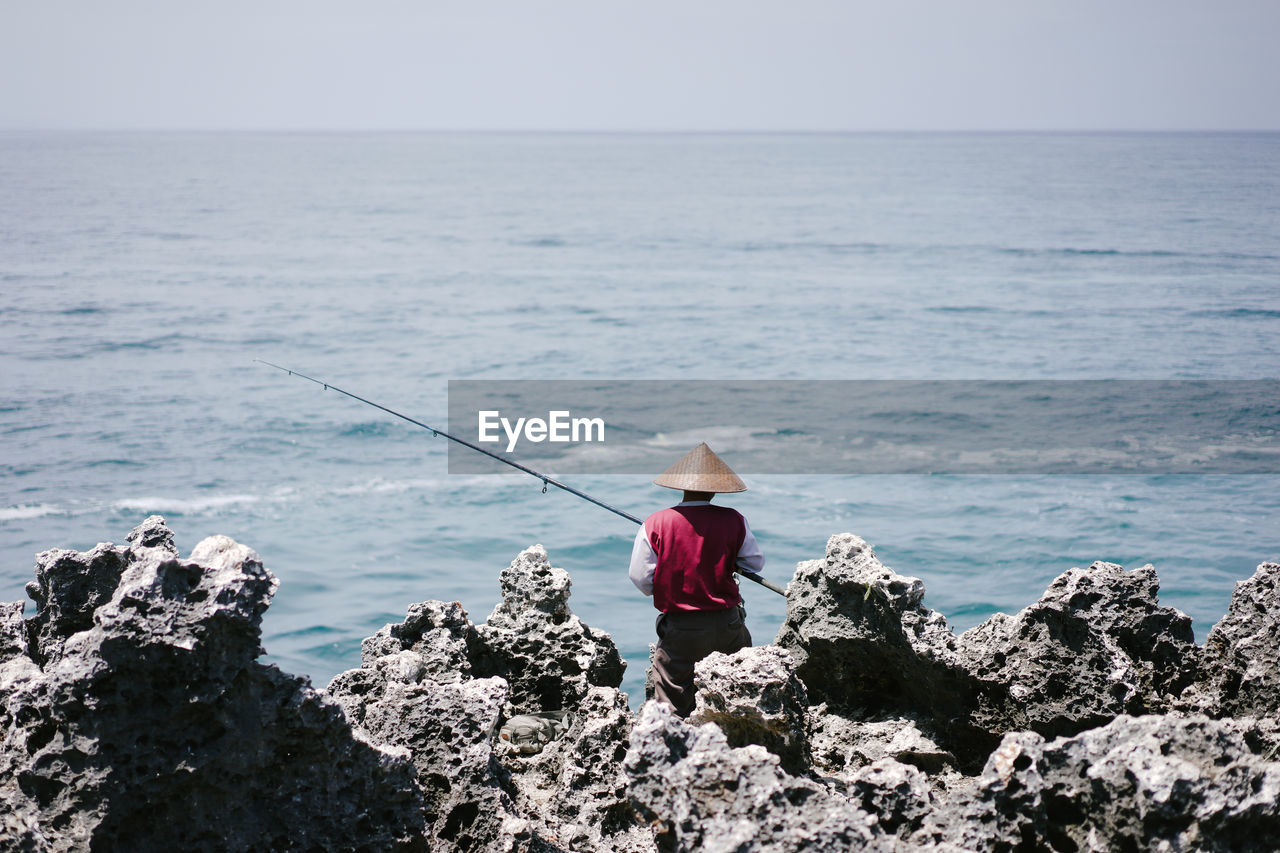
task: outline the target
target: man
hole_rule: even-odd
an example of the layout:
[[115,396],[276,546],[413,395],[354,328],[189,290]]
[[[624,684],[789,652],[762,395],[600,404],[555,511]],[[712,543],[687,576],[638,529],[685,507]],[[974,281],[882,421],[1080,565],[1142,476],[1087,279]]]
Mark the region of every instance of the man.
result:
[[663,612],[656,624],[658,639],[652,671],[655,698],[670,703],[681,716],[687,716],[694,708],[693,664],[715,651],[730,653],[752,644],[734,572],[735,567],[760,574],[765,559],[744,517],[735,510],[710,504],[713,494],[746,491],[746,484],[703,442],[652,481],[657,485],[683,491],[681,503],[648,516],[636,537],[629,572],[632,581],[644,594],[653,596],[655,607]]

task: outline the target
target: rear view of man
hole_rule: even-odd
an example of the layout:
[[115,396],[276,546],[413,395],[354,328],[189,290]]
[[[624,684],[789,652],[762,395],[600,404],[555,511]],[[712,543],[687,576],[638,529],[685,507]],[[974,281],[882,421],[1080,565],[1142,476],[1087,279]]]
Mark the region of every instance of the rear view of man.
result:
[[653,664],[654,697],[673,706],[681,716],[687,716],[694,708],[693,664],[715,651],[730,653],[752,644],[734,572],[736,567],[759,574],[765,565],[763,555],[744,517],[734,509],[710,504],[713,494],[746,491],[746,485],[705,443],[701,443],[653,481],[657,485],[684,491],[681,503],[648,516],[636,538],[628,574],[640,592],[653,597],[655,607],[663,612],[655,624],[659,638]]

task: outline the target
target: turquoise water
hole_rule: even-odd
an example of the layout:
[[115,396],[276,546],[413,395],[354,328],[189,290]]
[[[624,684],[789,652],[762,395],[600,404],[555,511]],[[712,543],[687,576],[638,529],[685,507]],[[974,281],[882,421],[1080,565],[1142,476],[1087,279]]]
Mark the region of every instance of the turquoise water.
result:
[[[270,659],[321,684],[358,661],[360,640],[423,598],[459,599],[479,622],[498,599],[497,573],[524,547],[539,541],[574,576],[574,611],[612,634],[630,662],[625,689],[638,693],[655,613],[625,578],[632,525],[525,476],[449,476],[443,439],[252,362],[260,357],[312,373],[424,421],[445,426],[447,379],[1276,378],[1280,368],[1280,134],[569,135],[0,134],[0,368],[0,600],[20,600],[37,550],[118,541],[149,512],[166,515],[185,553],[207,534],[225,533],[256,548],[282,582],[263,631]],[[730,501],[749,517],[776,577],[821,554],[828,535],[848,529],[871,541],[887,565],[925,579],[929,603],[960,629],[1031,603],[1060,571],[1098,559],[1159,569],[1163,600],[1194,617],[1198,638],[1224,613],[1234,583],[1280,553],[1280,493],[1274,476],[769,476]],[[640,477],[581,476],[571,484],[641,516],[672,497]],[[751,586],[744,589],[757,642],[770,640],[784,616],[781,598]],[[728,424],[707,440],[728,459],[748,438]]]

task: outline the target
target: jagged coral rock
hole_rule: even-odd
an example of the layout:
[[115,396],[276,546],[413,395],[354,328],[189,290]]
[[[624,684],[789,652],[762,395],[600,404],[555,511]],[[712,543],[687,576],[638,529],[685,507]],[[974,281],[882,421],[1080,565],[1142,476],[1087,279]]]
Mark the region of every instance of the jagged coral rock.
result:
[[[474,626],[459,603],[423,602],[363,642],[361,667],[336,677],[327,696],[259,662],[261,618],[277,584],[253,551],[225,537],[210,537],[182,561],[162,520],[153,516],[131,534],[128,546],[41,554],[32,590],[37,612],[25,621],[21,604],[0,604],[0,848],[16,850],[312,849],[650,853],[656,851],[914,850],[932,853],[1017,850],[1269,851],[1280,834],[1280,726],[1274,720],[1150,714],[1171,705],[1223,714],[1275,714],[1277,565],[1265,564],[1238,591],[1203,653],[1191,644],[1187,617],[1157,603],[1154,571],[1100,564],[1067,572],[1032,606],[954,638],[943,619],[922,606],[923,584],[882,567],[857,536],[833,536],[825,559],[800,565],[780,646],[709,657],[698,666],[699,702],[692,725],[653,702],[634,721],[616,685],[622,666],[609,636],[583,625],[568,609],[568,578],[535,546],[504,571],[503,600],[486,625]],[[569,728],[533,756],[503,750],[494,733],[511,712],[565,711]],[[981,740],[1022,725],[1042,732],[1010,732],[989,756]],[[962,778],[952,767],[983,762],[982,775]]]
[[499,677],[452,682],[388,680],[380,696],[366,704],[363,727],[375,743],[407,748],[417,769],[419,782],[423,789],[429,836],[440,843],[448,842],[460,850],[513,848],[531,839],[529,831],[510,832],[510,827],[519,823],[508,794],[503,788],[492,750],[507,687]]
[[713,653],[695,665],[696,705],[689,719],[693,725],[714,722],[724,731],[730,744],[735,747],[758,744],[778,756],[784,769],[792,773],[805,773],[810,763],[806,726],[807,694],[795,671],[795,664],[790,654],[777,646],[746,647],[733,654]]
[[423,846],[420,798],[409,762],[357,742],[340,711],[305,682],[258,663],[261,617],[277,584],[253,551],[222,536],[203,540],[186,561],[178,559],[162,519],[151,518],[133,532],[129,549],[104,544],[85,554],[47,551],[38,564],[37,611],[27,625],[42,674],[0,686],[8,724],[0,750],[0,799],[5,809],[43,832],[51,850],[112,849],[147,850],[314,849],[340,837],[350,849],[419,849]]
[[571,709],[580,703],[592,686],[618,687],[621,683],[625,666],[610,636],[583,623],[568,607],[571,580],[567,571],[553,567],[543,546],[536,545],[522,552],[499,576],[503,597],[483,625],[476,627],[482,646],[473,667],[477,674],[502,676],[510,685],[509,714]]
[[543,835],[565,850],[585,853],[606,850],[616,853],[648,853],[655,850],[652,834],[631,803],[621,765],[633,719],[623,693],[609,687],[593,687],[570,715],[571,727],[560,737],[550,742],[539,754],[525,755],[514,749],[498,755],[516,790],[516,803],[521,812],[537,816]]
[[382,749],[405,755],[413,762],[422,793],[427,835],[434,841],[433,849],[466,850],[519,849],[532,841],[533,833],[517,814],[492,749],[509,687],[503,678],[469,678],[465,649],[475,630],[461,607],[440,602],[428,602],[412,605],[403,624],[386,626],[362,644],[363,666],[340,674],[331,681],[326,691],[343,708],[360,738]]
[[1172,707],[1190,682],[1199,655],[1186,614],[1159,605],[1156,573],[1149,565],[1131,572],[1104,562],[1064,573],[1051,584],[1040,601],[1015,615],[999,614],[956,639],[940,615],[923,606],[923,583],[885,568],[862,539],[847,533],[830,538],[825,559],[800,564],[790,587],[787,617],[776,642],[794,654],[809,694],[839,716],[866,720],[894,716],[919,717],[967,767],[976,767],[1004,732],[1028,729],[1049,736],[1071,734],[1103,724],[1121,713],[1155,713]]
[[659,849],[675,851],[733,850],[742,853],[777,853],[806,850],[841,851],[890,849],[886,841],[872,830],[878,821],[817,782],[789,775],[780,768],[778,758],[760,746],[730,747],[722,731],[715,725],[690,726],[663,703],[648,701],[642,708],[632,733],[623,766],[630,780],[630,793],[645,816],[660,826]]
[[1268,562],[1258,566],[1253,576],[1237,584],[1227,614],[1210,630],[1203,652],[1198,683],[1185,697],[1185,706],[1199,709],[1214,716],[1275,716],[1280,713],[1280,563]]
[[970,754],[983,756],[994,743],[982,732],[967,729],[968,711],[973,703],[971,678],[957,652],[956,639],[942,615],[923,606],[924,586],[920,579],[899,575],[884,567],[865,540],[848,532],[829,537],[824,558],[800,563],[789,586],[786,618],[775,643],[792,654],[811,701],[825,704],[834,712],[852,718],[925,715],[933,727],[971,745]]
[[916,843],[945,842],[973,852],[1041,848],[1058,851],[1185,850],[1255,853],[1272,852],[1280,835],[1280,765],[1269,758],[1275,747],[1275,727],[1254,721],[1151,715],[1140,717],[1121,716],[1103,727],[1047,743],[1036,733],[1010,733],[992,754],[974,791],[931,815],[915,838]]
[[26,585],[26,591],[37,605],[36,615],[27,622],[32,639],[29,656],[42,666],[60,657],[64,640],[71,635],[91,627],[94,613],[111,598],[123,572],[135,556],[149,549],[156,549],[157,558],[175,558],[179,555],[173,544],[173,535],[160,516],[150,516],[127,535],[132,547],[121,547],[103,542],[86,554],[64,549],[53,549],[37,555],[36,579]]
[[[404,622],[385,626],[362,643],[362,669],[372,669],[381,658],[412,651],[425,676],[439,682],[477,677],[501,677],[509,684],[505,715],[566,710],[576,707],[594,686],[618,687],[625,666],[609,634],[589,627],[569,609],[570,581],[567,571],[552,566],[544,548],[537,544],[523,552],[499,575],[503,597],[484,624],[474,625],[459,602],[427,601],[410,606]],[[360,694],[360,670],[352,670],[337,677],[343,697]]]
[[885,757],[857,771],[849,781],[847,790],[850,800],[863,811],[876,817],[878,830],[884,834],[905,837],[920,828],[924,819],[935,806],[935,797],[926,774],[916,767]]
[[381,657],[407,650],[415,653],[422,662],[424,673],[439,681],[457,680],[471,676],[471,660],[479,654],[479,635],[460,602],[426,601],[410,605],[405,620],[400,623],[387,625],[362,642],[362,662],[370,666]]
[[1038,602],[1011,617],[1000,613],[960,636],[960,651],[978,686],[979,704],[972,717],[977,725],[992,732],[1034,730],[1046,736],[1071,734],[1104,724],[1119,715],[1155,712],[1166,709],[1188,684],[1199,649],[1195,646],[1189,617],[1175,609],[1158,605],[1158,579],[1151,565],[1128,571],[1115,564],[1096,562],[1087,569],[1071,569],[1055,579]]
[[[574,850],[612,849],[641,851],[651,849],[649,834],[638,824],[616,770],[631,716],[619,691],[623,663],[610,637],[585,625],[569,608],[569,575],[552,566],[543,547],[524,550],[501,575],[503,598],[484,625],[474,625],[458,602],[429,601],[411,605],[403,623],[385,626],[362,643],[362,667],[339,674],[327,687],[363,738],[388,749],[405,749],[417,767],[432,838],[440,850],[552,849],[546,845],[560,844]],[[518,754],[495,741],[499,723],[514,714],[557,710],[569,713],[571,730],[534,755]],[[612,765],[600,762],[605,754],[615,754]]]
[[622,765],[633,720],[625,694],[609,687],[593,687],[576,710],[574,726],[567,734],[565,755],[551,802],[556,815],[566,826],[570,825],[583,850],[653,850],[652,835],[640,820],[630,800]]
[[24,684],[41,676],[41,670],[30,655],[27,622],[23,618],[24,606],[22,602],[0,602],[0,733],[7,731],[12,721],[9,714],[8,696]]

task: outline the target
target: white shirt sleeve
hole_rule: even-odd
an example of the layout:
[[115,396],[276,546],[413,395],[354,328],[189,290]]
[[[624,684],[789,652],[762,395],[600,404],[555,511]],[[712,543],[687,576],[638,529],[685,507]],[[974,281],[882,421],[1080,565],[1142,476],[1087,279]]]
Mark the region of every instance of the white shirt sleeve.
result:
[[765,564],[765,558],[756,539],[744,517],[743,522],[745,530],[745,535],[737,557],[736,565],[740,568],[761,575]]
[[644,595],[649,596],[653,595],[653,580],[657,562],[657,555],[649,540],[645,526],[643,524],[635,537],[629,571],[629,576],[632,582]]

